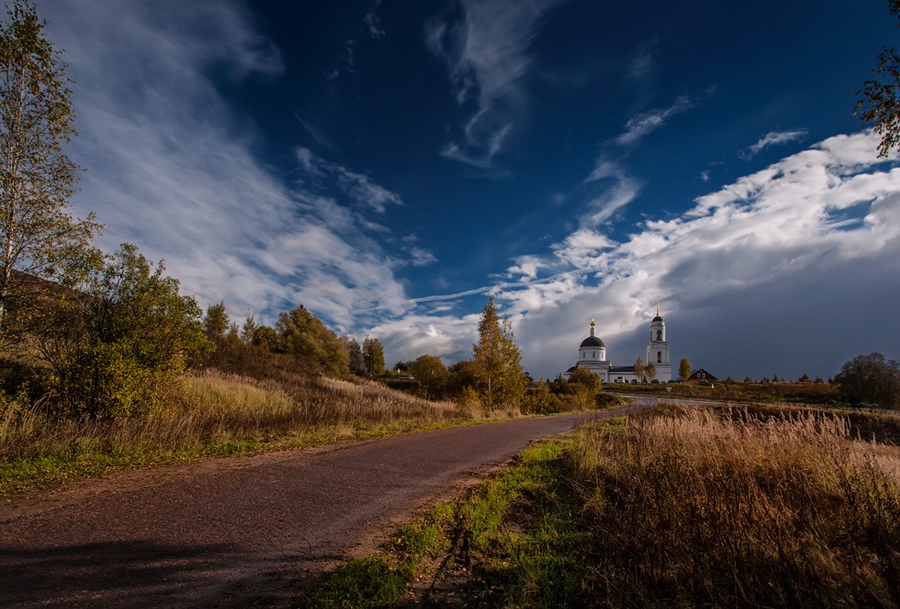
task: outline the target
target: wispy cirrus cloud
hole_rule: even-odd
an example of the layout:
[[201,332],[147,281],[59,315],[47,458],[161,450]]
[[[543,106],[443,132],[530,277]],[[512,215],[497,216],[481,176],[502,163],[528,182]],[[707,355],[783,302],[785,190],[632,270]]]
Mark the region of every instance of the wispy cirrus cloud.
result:
[[774,131],[767,134],[756,143],[742,150],[738,154],[742,159],[749,160],[755,156],[764,149],[771,146],[783,144],[804,139],[808,134],[807,130],[800,129],[795,130],[775,132]]
[[584,185],[598,183],[602,185],[602,189],[599,193],[592,196],[581,216],[582,225],[595,226],[604,222],[611,218],[618,210],[627,205],[637,197],[641,190],[641,182],[629,175],[623,166],[617,162],[601,159],[593,171],[584,181]]
[[694,107],[695,103],[688,95],[682,95],[677,98],[674,103],[667,107],[654,109],[649,111],[636,114],[627,121],[624,132],[615,138],[614,142],[619,145],[633,145],[650,133],[664,126],[671,117],[686,111]]
[[337,150],[337,148],[329,138],[317,127],[310,121],[303,118],[299,114],[295,113],[295,116],[305,130],[319,143],[333,150]]
[[649,78],[653,73],[656,67],[656,61],[654,55],[658,43],[658,39],[653,39],[639,46],[629,62],[625,77],[634,82],[640,82]]
[[80,135],[68,150],[74,161],[89,169],[73,202],[79,214],[92,209],[107,227],[100,244],[110,251],[126,240],[135,243],[152,259],[165,258],[169,273],[181,280],[184,291],[196,295],[202,305],[224,300],[235,318],[250,308],[264,321],[286,309],[302,303],[337,329],[351,330],[375,322],[368,312],[375,306],[390,315],[400,314],[412,307],[393,271],[408,262],[401,250],[389,251],[381,226],[366,214],[383,214],[387,205],[402,205],[400,197],[363,174],[323,160],[304,148],[296,151],[297,170],[307,179],[302,183],[288,183],[255,155],[258,135],[253,125],[234,115],[209,74],[224,75],[237,83],[248,76],[276,78],[284,71],[277,49],[257,32],[245,5],[238,2],[161,4],[147,3],[43,3],[38,8],[48,21],[48,33],[70,63]]
[[307,148],[299,147],[294,152],[307,175],[317,179],[328,178],[327,185],[335,185],[356,203],[370,208],[376,212],[381,214],[385,213],[386,204],[403,205],[401,198],[396,194],[375,183],[366,175],[354,172],[343,167],[338,164],[326,161],[314,154]]
[[515,2],[499,2],[488,0],[463,0],[460,6],[464,14],[459,21],[444,17],[426,25],[426,43],[431,51],[446,62],[459,105],[474,103],[475,109],[470,118],[463,123],[461,136],[447,143],[441,151],[442,156],[479,168],[492,168],[494,157],[502,151],[518,117],[525,107],[524,79],[532,63],[528,51],[540,18],[555,3],[530,0]]
[[380,20],[377,14],[377,9],[381,4],[381,0],[376,0],[373,6],[366,14],[363,20],[368,29],[369,33],[372,38],[381,38],[385,36],[386,32],[381,26]]

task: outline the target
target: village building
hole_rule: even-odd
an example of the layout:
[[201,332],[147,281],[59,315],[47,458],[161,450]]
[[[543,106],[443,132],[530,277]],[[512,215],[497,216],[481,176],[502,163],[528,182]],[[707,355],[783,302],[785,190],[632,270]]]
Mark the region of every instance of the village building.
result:
[[692,374],[688,377],[687,381],[692,382],[697,382],[701,383],[706,382],[714,382],[720,380],[714,376],[710,373],[706,371],[702,368],[692,371]]
[[[592,318],[590,326],[590,336],[584,339],[578,349],[578,360],[575,365],[565,372],[566,377],[577,368],[585,368],[599,375],[603,382],[643,382],[635,372],[634,366],[613,366],[607,358],[607,349],[601,338],[596,335],[596,325]],[[647,346],[645,360],[645,366],[652,363],[656,371],[655,379],[661,382],[666,382],[672,379],[669,344],[667,340],[665,322],[659,314],[659,307],[657,303],[656,315],[652,320],[650,326],[650,339]],[[644,380],[650,380],[644,372]]]

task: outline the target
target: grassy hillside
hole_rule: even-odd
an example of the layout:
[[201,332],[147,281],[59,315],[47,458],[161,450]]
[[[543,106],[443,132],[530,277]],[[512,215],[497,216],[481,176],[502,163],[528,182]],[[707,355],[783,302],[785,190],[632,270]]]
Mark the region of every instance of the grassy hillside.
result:
[[319,445],[343,439],[362,438],[438,426],[473,417],[473,413],[460,411],[450,402],[431,402],[395,391],[373,382],[352,382],[308,375],[285,367],[269,369],[268,378],[224,373],[211,368],[178,378],[164,409],[138,416],[103,419],[72,418],[52,415],[53,410],[40,403],[11,400],[0,403],[0,494],[23,490],[123,468],[178,461],[211,455],[251,454],[269,450]]

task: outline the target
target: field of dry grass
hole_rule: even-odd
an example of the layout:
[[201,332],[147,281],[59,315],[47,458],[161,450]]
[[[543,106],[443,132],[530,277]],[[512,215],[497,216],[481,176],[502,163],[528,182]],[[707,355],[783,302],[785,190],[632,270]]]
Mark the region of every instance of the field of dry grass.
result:
[[822,405],[839,404],[841,399],[839,389],[834,383],[748,382],[735,382],[716,381],[711,384],[702,385],[697,383],[628,384],[608,383],[604,385],[604,391],[624,393],[643,393],[656,395],[660,397],[710,399],[737,402],[753,402],[783,404],[815,404]]
[[369,437],[443,425],[455,420],[474,418],[480,413],[459,410],[452,402],[431,402],[389,389],[377,383],[364,381],[357,383],[298,374],[282,374],[279,378],[259,379],[207,370],[180,379],[165,410],[129,418],[93,420],[52,417],[40,403],[33,405],[12,400],[0,405],[0,493],[31,488],[115,469],[188,459],[202,456],[261,452],[267,450],[318,445],[343,439]]
[[569,454],[569,467],[583,498],[585,516],[591,533],[590,570],[584,582],[594,598],[605,598],[603,606],[669,605],[690,606],[896,606],[900,599],[900,447],[854,440],[847,419],[807,413],[780,418],[747,416],[731,419],[707,410],[678,406],[628,419],[621,427],[592,427],[581,430]]

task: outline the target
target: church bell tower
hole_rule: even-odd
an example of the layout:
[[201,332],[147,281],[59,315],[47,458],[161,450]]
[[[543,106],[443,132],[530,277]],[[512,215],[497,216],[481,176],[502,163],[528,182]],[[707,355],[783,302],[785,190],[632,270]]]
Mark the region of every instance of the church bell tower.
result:
[[659,312],[659,302],[657,302],[656,315],[653,319],[650,326],[650,341],[647,347],[647,351],[646,364],[652,363],[656,370],[657,378],[661,383],[671,379],[671,368],[669,350],[669,344],[666,337],[666,328],[665,323]]

